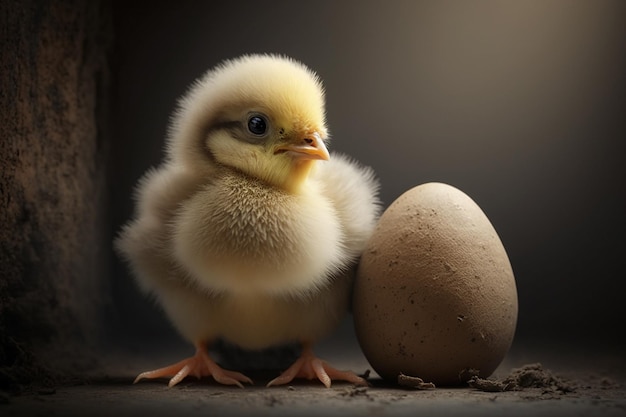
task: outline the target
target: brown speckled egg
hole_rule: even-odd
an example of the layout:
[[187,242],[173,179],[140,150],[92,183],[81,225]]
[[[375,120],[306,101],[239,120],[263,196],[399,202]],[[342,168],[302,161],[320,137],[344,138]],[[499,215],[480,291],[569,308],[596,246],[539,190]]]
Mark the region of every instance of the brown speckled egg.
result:
[[518,306],[515,280],[507,254],[493,226],[478,205],[464,193],[452,186],[440,183],[427,183],[410,189],[393,202],[382,215],[361,259],[354,288],[353,311],[357,335],[361,348],[374,370],[385,379],[396,382],[398,374],[416,376],[439,385],[456,385],[466,382],[472,372],[478,371],[480,377],[487,377],[496,369],[511,346],[517,322]]

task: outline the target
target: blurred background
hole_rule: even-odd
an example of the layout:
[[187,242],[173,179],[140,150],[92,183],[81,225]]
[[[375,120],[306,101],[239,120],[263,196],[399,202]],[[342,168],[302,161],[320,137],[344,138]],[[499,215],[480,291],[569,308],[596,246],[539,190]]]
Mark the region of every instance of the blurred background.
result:
[[[519,297],[519,322],[514,344],[554,342],[581,343],[601,347],[618,346],[625,342],[624,272],[626,195],[625,149],[626,129],[626,4],[622,1],[535,0],[531,1],[312,1],[153,1],[149,7],[139,3],[117,2],[114,8],[115,41],[113,59],[113,123],[109,180],[111,207],[111,238],[131,216],[133,187],[145,170],[160,163],[169,118],[178,99],[195,79],[222,60],[248,53],[279,53],[300,60],[318,73],[325,85],[332,150],[348,154],[374,169],[380,179],[385,207],[405,191],[424,182],[441,181],[461,189],[478,203],[495,227],[509,255],[516,278]],[[111,304],[108,308],[109,337],[116,345],[182,343],[162,313],[136,287],[126,268],[111,251]],[[351,335],[349,319],[336,337]]]

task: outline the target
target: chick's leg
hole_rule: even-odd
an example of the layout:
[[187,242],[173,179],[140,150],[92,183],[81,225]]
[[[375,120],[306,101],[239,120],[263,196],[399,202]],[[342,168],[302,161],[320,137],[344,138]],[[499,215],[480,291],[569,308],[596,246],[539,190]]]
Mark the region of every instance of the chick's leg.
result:
[[165,377],[172,377],[167,386],[172,387],[177,384],[190,374],[198,378],[207,376],[211,376],[218,382],[225,385],[236,385],[243,388],[242,382],[252,384],[252,380],[241,373],[222,369],[218,364],[211,359],[207,351],[207,347],[206,343],[197,343],[195,355],[172,365],[151,371],[144,372],[138,375],[133,383],[136,383],[144,378],[151,379]]
[[338,380],[347,381],[357,385],[361,385],[368,386],[366,380],[349,371],[341,371],[332,367],[327,363],[316,357],[313,352],[310,344],[304,344],[301,356],[285,371],[278,377],[269,382],[267,386],[287,384],[295,378],[318,379],[328,388],[330,388],[332,380]]

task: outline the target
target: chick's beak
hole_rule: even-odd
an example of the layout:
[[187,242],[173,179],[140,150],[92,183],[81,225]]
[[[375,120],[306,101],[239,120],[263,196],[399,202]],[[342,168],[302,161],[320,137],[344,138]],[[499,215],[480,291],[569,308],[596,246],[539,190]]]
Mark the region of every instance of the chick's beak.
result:
[[315,132],[295,142],[284,145],[278,148],[273,154],[287,153],[291,156],[299,159],[330,160],[330,155],[319,133]]

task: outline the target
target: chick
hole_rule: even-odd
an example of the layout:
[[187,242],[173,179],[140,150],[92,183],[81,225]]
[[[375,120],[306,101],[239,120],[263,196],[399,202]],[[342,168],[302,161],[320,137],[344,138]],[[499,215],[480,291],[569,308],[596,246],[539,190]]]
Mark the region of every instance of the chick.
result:
[[300,358],[267,386],[290,383],[294,378],[318,379],[329,388],[333,379],[365,385],[366,381],[351,372],[337,370],[315,356],[311,346],[334,329],[347,312],[355,266],[379,214],[378,186],[371,169],[359,166],[341,155],[328,155],[323,86],[317,76],[304,65],[286,57],[270,55],[248,55],[223,63],[200,78],[182,99],[170,126],[164,162],[139,180],[135,217],[125,226],[114,244],[123,257],[128,261],[141,288],[154,297],[181,335],[195,345],[196,355],[169,366],[140,374],[136,379],[170,377],[169,386],[175,385],[187,376],[211,376],[220,383],[240,386],[253,381],[239,372],[223,369],[208,355],[208,345],[220,338],[245,349],[254,350],[294,342],[303,344]]

